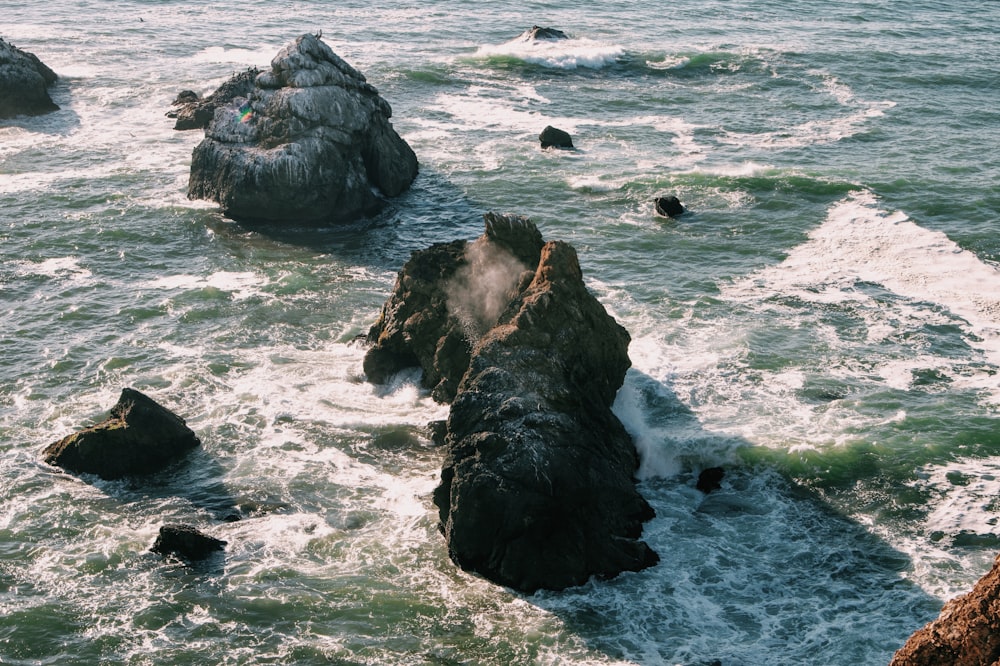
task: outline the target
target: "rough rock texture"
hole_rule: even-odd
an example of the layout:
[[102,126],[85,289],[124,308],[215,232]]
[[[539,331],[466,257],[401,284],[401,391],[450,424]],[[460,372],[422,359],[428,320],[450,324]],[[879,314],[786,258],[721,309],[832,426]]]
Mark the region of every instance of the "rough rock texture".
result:
[[1000,666],[1000,556],[998,556],[990,572],[980,579],[971,592],[950,601],[946,604],[937,619],[915,632],[901,649],[896,652],[889,666]]
[[570,149],[574,147],[571,136],[569,133],[551,126],[546,126],[540,134],[539,139],[542,148],[554,147],[559,148]]
[[568,35],[564,32],[555,28],[545,27],[541,27],[536,25],[522,34],[525,40],[555,40],[568,39]]
[[57,80],[57,75],[34,55],[23,51],[0,38],[0,118],[8,118],[20,115],[38,115],[60,109],[49,97],[47,87]]
[[487,214],[487,233],[475,242],[440,245],[415,254],[401,272],[394,291],[372,331],[365,367],[373,381],[418,362],[439,399],[453,399],[445,436],[448,452],[434,499],[452,559],[463,568],[519,590],[560,589],[585,582],[591,576],[609,577],[655,564],[659,557],[638,537],[653,511],[635,489],[633,475],[639,462],[632,441],[609,408],[630,364],[627,352],[629,337],[585,287],[575,250],[563,242],[544,243],[534,224],[524,219]]
[[257,75],[254,89],[245,97],[236,97],[231,104],[217,109],[204,139],[193,151],[188,197],[217,201],[231,218],[248,221],[309,223],[349,221],[377,211],[386,197],[398,196],[410,186],[418,171],[416,155],[390,125],[391,107],[363,77],[314,35],[303,35],[276,55],[271,64],[271,70]]
[[182,524],[169,524],[161,527],[157,538],[150,550],[161,555],[174,555],[186,560],[202,560],[215,553],[223,550],[227,542],[206,535],[191,526]]
[[174,130],[205,129],[212,120],[217,107],[230,105],[236,97],[246,99],[254,89],[256,78],[260,72],[257,68],[250,68],[245,71],[235,74],[215,91],[203,99],[194,92],[189,90],[181,91],[172,104],[175,108],[167,113],[167,117],[176,119]]
[[199,438],[185,425],[185,421],[140,392],[130,388],[125,388],[107,420],[51,444],[43,452],[44,461],[73,472],[98,474],[102,479],[113,479],[156,472],[182,457],[191,449],[200,444]]

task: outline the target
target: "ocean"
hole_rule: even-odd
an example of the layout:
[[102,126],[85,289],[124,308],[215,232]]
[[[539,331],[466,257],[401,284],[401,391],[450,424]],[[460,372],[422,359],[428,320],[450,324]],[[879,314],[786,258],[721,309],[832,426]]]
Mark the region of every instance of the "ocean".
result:
[[[51,92],[59,112],[0,122],[0,662],[7,665],[180,664],[639,664],[751,666],[885,664],[910,635],[986,572],[1000,546],[1000,89],[1000,2],[753,0],[556,2],[179,0],[0,1],[0,37],[37,56],[61,76]],[[416,371],[376,387],[363,379],[361,344],[410,253],[433,243],[480,236],[486,210],[528,215],[546,238],[575,246],[588,287],[632,336],[629,371],[614,406],[640,450],[639,489],[658,513],[643,533],[662,561],[652,568],[558,592],[520,595],[457,569],[449,560],[431,500],[444,453],[431,443],[425,424],[448,414],[421,389]],[[181,89],[209,93],[235,72],[266,65],[281,48],[305,32],[318,33],[392,104],[394,126],[418,155],[421,172],[411,189],[374,218],[335,228],[249,228],[224,217],[215,204],[185,198],[191,154],[202,132],[176,132],[165,114]],[[46,444],[102,419],[126,385],[143,391],[187,420],[204,444],[187,461],[149,480],[108,481],[69,475],[40,462]],[[228,542],[224,556],[192,567],[147,552],[162,524],[185,522]],[[533,24],[564,30],[572,39],[533,47],[516,39]],[[541,150],[536,137],[547,124],[571,132],[576,150]],[[676,220],[653,216],[653,197],[677,195],[690,211]],[[707,496],[694,489],[698,472],[714,465],[726,470],[721,489]]]

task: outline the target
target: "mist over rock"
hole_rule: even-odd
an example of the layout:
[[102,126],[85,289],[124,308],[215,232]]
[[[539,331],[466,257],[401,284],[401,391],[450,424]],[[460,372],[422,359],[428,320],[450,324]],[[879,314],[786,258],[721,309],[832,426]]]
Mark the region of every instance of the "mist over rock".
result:
[[66,437],[49,445],[43,452],[44,461],[72,472],[94,474],[108,480],[157,472],[184,456],[189,450],[200,445],[200,441],[180,417],[137,390],[126,387],[105,421]]
[[889,666],[982,666],[1000,663],[1000,555],[989,572],[979,580],[971,591],[946,603],[938,618],[914,633],[902,648],[895,653]]
[[57,75],[33,54],[22,50],[0,38],[0,118],[8,118],[20,115],[39,115],[60,109],[49,96],[48,87],[57,80]]
[[447,454],[434,498],[451,558],[461,567],[518,590],[559,589],[583,583],[592,576],[610,577],[656,564],[658,557],[639,537],[653,511],[634,486],[638,457],[629,435],[609,408],[630,364],[627,352],[630,337],[585,287],[575,249],[563,242],[544,242],[536,227],[526,218],[486,214],[486,233],[472,243],[456,242],[416,252],[405,265],[377,323],[370,332],[365,368],[371,381],[380,381],[401,368],[419,364],[436,399],[452,401],[444,438]]
[[217,201],[229,217],[250,222],[332,223],[349,221],[376,212],[384,203],[384,198],[397,196],[408,189],[418,172],[417,156],[390,124],[391,108],[366,79],[318,38],[307,33],[275,55],[270,70],[257,74],[252,91],[216,109],[203,141],[193,151],[188,197]]

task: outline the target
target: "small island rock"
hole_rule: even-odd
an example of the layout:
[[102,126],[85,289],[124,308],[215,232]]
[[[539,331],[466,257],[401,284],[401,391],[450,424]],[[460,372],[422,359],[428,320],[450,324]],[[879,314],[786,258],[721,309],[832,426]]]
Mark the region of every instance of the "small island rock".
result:
[[9,118],[19,115],[39,115],[60,109],[49,96],[48,87],[57,80],[57,75],[34,55],[18,48],[0,38],[0,118]]
[[200,444],[198,437],[186,425],[184,420],[139,391],[126,387],[105,421],[64,438],[48,446],[43,453],[44,461],[72,472],[95,474],[106,480],[119,479],[128,476],[149,474],[161,470]]
[[365,370],[374,381],[418,363],[435,398],[452,403],[443,438],[448,451],[434,498],[451,559],[462,568],[523,592],[580,585],[593,576],[605,578],[651,566],[660,559],[639,537],[653,510],[634,487],[638,456],[630,437],[610,408],[630,362],[627,353],[629,337],[585,287],[576,252],[562,241],[544,242],[535,225],[525,218],[486,214],[486,233],[474,242],[443,244],[416,253],[402,269],[394,289],[368,339],[373,345],[365,358]]
[[677,217],[686,212],[685,208],[677,197],[672,195],[670,196],[657,197],[654,201],[654,209],[657,215],[664,217]]
[[571,135],[563,130],[558,129],[547,125],[539,135],[539,139],[542,149],[552,147],[566,149],[573,149],[573,144]]
[[296,39],[273,58],[270,70],[259,74],[250,93],[216,110],[203,141],[193,150],[188,197],[217,201],[229,217],[247,222],[308,223],[348,222],[375,212],[384,204],[384,197],[395,197],[407,190],[417,174],[418,161],[410,146],[392,129],[390,106],[364,78],[317,37],[307,34]]

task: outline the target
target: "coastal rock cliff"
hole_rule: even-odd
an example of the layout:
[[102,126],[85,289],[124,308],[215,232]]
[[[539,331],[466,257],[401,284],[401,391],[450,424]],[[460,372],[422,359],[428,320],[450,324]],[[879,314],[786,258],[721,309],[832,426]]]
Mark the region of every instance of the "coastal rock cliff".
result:
[[995,666],[1000,663],[1000,557],[998,555],[990,572],[980,579],[970,592],[946,603],[938,618],[914,633],[903,647],[896,652],[889,666]]
[[374,382],[397,370],[419,363],[437,399],[453,400],[444,436],[448,452],[434,497],[451,558],[462,568],[518,590],[559,589],[584,583],[590,576],[610,577],[656,564],[658,557],[640,538],[643,523],[654,513],[635,488],[633,476],[639,461],[631,439],[610,408],[630,363],[627,353],[629,337],[585,287],[575,249],[561,241],[544,243],[534,224],[523,218],[486,214],[486,233],[474,242],[441,245],[416,253],[404,267],[378,323],[371,330],[365,368]]
[[95,474],[107,480],[156,472],[182,457],[191,449],[200,445],[200,440],[186,425],[183,419],[137,390],[126,387],[105,421],[75,433],[49,445],[43,452],[44,461],[72,472]]
[[57,80],[57,75],[33,54],[23,51],[0,38],[0,118],[8,118],[20,115],[39,115],[60,109],[48,95],[48,87]]
[[308,223],[349,221],[377,211],[385,198],[403,193],[417,175],[418,164],[414,152],[390,125],[391,107],[364,78],[317,37],[306,34],[297,39],[274,57],[270,70],[258,75],[249,94],[217,109],[201,143],[193,151],[188,198],[215,200],[228,216],[245,221]]

